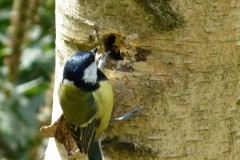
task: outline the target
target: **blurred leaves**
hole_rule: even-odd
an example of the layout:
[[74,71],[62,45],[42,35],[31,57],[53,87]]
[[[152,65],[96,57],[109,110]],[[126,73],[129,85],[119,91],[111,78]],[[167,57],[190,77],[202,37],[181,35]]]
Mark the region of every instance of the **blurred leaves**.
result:
[[44,147],[42,144],[42,140],[39,135],[39,130],[40,122],[38,118],[43,114],[47,114],[41,110],[46,104],[46,92],[49,88],[51,84],[51,79],[54,66],[54,41],[55,37],[54,20],[54,0],[40,0],[39,6],[37,6],[36,14],[32,18],[31,23],[25,32],[26,32],[24,39],[21,42],[21,48],[20,65],[16,65],[20,77],[14,81],[10,81],[7,77],[9,70],[8,66],[6,64],[5,59],[11,49],[8,44],[10,40],[8,35],[10,23],[10,16],[12,12],[12,7],[13,1],[5,0],[1,0],[0,3],[0,147],[1,145],[0,154],[1,159],[17,160],[40,159],[41,153],[37,153],[42,149],[38,149],[40,146]]

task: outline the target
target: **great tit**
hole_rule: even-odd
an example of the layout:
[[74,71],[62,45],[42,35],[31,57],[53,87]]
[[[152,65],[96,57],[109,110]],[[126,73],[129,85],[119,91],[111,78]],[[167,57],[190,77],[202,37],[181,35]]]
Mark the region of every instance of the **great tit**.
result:
[[77,51],[74,55],[69,58],[65,64],[63,72],[63,78],[58,91],[59,99],[60,104],[65,118],[69,128],[72,136],[81,152],[86,154],[89,152],[96,152],[88,150],[99,144],[98,139],[103,130],[107,128],[111,116],[113,105],[113,93],[112,88],[109,82],[103,72],[97,67],[97,63],[95,58],[98,48],[96,48],[91,51],[83,50]]

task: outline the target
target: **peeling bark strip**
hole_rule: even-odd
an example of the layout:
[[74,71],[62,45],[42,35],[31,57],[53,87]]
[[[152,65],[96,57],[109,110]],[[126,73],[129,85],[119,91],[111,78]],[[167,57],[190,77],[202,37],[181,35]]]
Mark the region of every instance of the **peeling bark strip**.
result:
[[[113,86],[115,98],[115,114],[125,113],[137,105],[143,105],[143,116],[127,121],[112,124],[106,132],[104,146],[105,156],[110,159],[182,159],[186,160],[201,159],[240,159],[240,141],[239,137],[240,131],[240,107],[239,103],[240,91],[239,74],[240,38],[240,1],[234,0],[202,1],[196,0],[174,0],[156,1],[144,0],[146,7],[142,6],[137,0],[128,0],[116,1],[108,0],[98,1],[94,0],[84,1],[75,0],[71,1],[60,0],[56,2],[56,49],[57,53],[56,64],[56,74],[55,97],[53,112],[53,121],[57,119],[59,105],[56,96],[56,91],[61,78],[61,68],[64,61],[69,55],[78,49],[88,49],[99,44],[103,53],[106,48],[114,51],[112,57],[115,61],[128,60],[129,57],[138,59],[130,63],[134,72],[124,72],[113,69],[105,71]],[[171,30],[155,30],[160,24],[154,21],[157,17],[162,23],[171,22],[172,13],[184,18],[184,25],[179,28],[174,26]],[[129,41],[135,43],[126,43],[126,37],[137,35],[136,41]],[[161,13],[168,13],[165,22],[161,20]],[[166,11],[161,9],[161,5],[165,6]],[[132,44],[128,46],[124,44]],[[134,56],[140,54],[141,56]]]

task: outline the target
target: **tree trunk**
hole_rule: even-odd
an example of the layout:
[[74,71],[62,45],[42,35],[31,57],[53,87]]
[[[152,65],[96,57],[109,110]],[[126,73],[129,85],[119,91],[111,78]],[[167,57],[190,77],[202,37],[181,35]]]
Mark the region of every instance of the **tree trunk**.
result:
[[210,1],[192,0],[172,1],[164,0],[155,1],[149,0],[124,0],[120,1],[102,0],[91,0],[87,1],[79,0],[57,0],[56,5],[56,79],[54,97],[53,122],[60,116],[61,112],[56,93],[61,79],[63,65],[66,59],[78,49],[91,49],[96,46],[100,46],[103,53],[105,49],[112,51],[107,65],[106,74],[113,86],[115,107],[113,115],[115,117],[132,109],[137,105],[144,106],[141,116],[125,121],[111,123],[105,134],[103,142],[104,155],[110,159],[186,159],[190,160],[197,159],[240,159],[240,102],[239,66],[240,8],[240,1],[234,0],[222,0]]

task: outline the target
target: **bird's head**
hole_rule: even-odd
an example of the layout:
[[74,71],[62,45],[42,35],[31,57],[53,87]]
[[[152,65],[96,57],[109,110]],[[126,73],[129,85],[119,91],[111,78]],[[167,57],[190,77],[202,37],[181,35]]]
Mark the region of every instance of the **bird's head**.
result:
[[95,48],[91,51],[82,50],[78,51],[68,59],[64,67],[63,76],[63,83],[66,83],[73,82],[75,86],[84,90],[91,90],[94,88],[98,87],[98,81],[97,70],[98,72],[97,64],[95,60],[96,53],[98,49],[99,48]]

